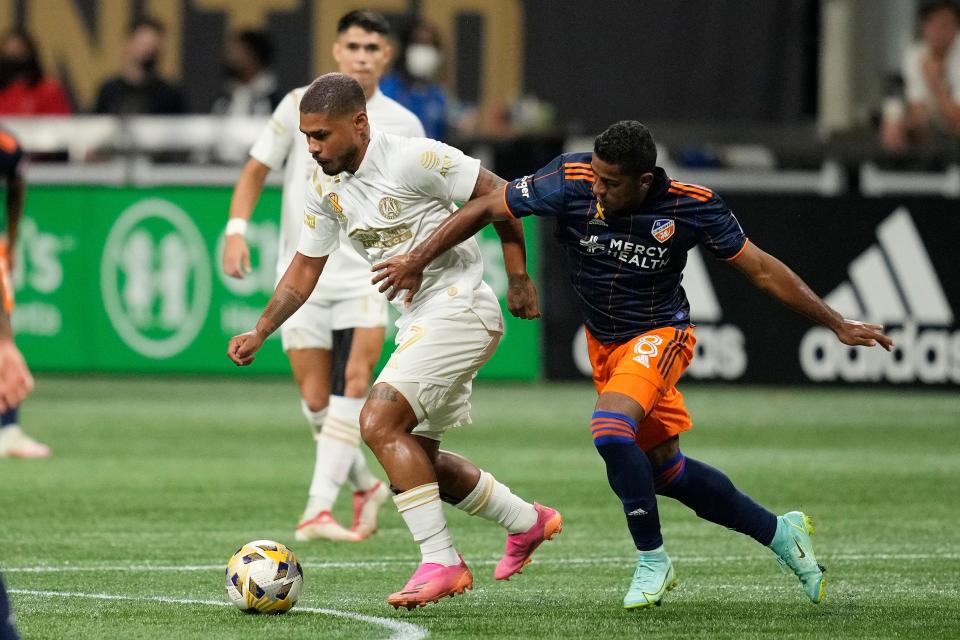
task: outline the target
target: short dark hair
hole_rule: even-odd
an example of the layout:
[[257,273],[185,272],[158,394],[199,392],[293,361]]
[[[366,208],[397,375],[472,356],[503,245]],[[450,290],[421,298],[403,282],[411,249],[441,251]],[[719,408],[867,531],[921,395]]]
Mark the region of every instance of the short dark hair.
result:
[[154,18],[149,16],[140,16],[131,22],[128,29],[128,36],[133,36],[140,28],[149,28],[159,33],[160,35],[164,35],[166,31],[165,26],[160,22]]
[[929,0],[920,5],[917,13],[919,22],[924,22],[933,14],[941,10],[948,10],[952,12],[956,20],[960,23],[960,5],[954,0]]
[[386,37],[391,36],[391,29],[390,24],[382,13],[369,10],[354,10],[341,17],[337,25],[337,33],[342,33],[352,27],[357,26],[368,32],[374,32],[379,33]]
[[272,40],[265,32],[253,30],[245,30],[240,32],[236,36],[237,40],[252,53],[262,67],[269,67],[273,60],[275,47]]
[[314,80],[301,98],[299,108],[301,112],[310,114],[317,113],[335,116],[341,116],[355,113],[366,110],[366,100],[364,92],[359,82],[346,74],[338,73],[327,73]]
[[657,149],[652,135],[648,128],[640,122],[632,120],[624,120],[610,126],[596,138],[594,145],[594,153],[602,160],[609,163],[619,165],[624,172],[633,175],[638,175],[655,170],[657,155]]

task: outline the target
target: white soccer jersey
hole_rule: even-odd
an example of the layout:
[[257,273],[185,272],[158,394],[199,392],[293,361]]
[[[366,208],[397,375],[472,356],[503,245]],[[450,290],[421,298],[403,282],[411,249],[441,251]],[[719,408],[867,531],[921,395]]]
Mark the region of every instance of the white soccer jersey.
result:
[[[370,143],[356,173],[343,172],[326,184],[314,176],[307,191],[306,208],[298,251],[311,258],[331,254],[339,245],[342,229],[356,250],[372,264],[409,251],[426,239],[451,212],[455,201],[467,201],[472,194],[479,174],[480,162],[443,143],[428,138],[407,138],[371,129]],[[483,264],[477,240],[470,238],[441,255],[424,270],[422,288],[407,309],[400,295],[393,302],[402,313],[411,315],[421,309],[432,309],[445,303],[464,302],[474,310],[489,330],[502,331],[502,319],[497,301],[482,280]]]
[[[286,271],[296,251],[303,219],[305,193],[309,178],[318,165],[309,154],[305,137],[299,130],[299,102],[307,87],[300,87],[289,92],[280,103],[250,151],[252,157],[275,170],[285,165],[282,196],[277,271],[278,279]],[[367,295],[371,292],[369,264],[348,247],[332,255],[313,295],[328,300],[334,300]],[[370,122],[382,130],[399,135],[419,137],[424,135],[423,126],[414,114],[378,90],[367,102],[367,111]]]

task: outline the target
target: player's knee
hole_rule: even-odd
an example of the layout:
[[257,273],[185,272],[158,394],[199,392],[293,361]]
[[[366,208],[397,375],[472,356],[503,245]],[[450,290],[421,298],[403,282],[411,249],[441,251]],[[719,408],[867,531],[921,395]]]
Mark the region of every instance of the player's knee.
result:
[[315,412],[322,411],[330,405],[330,393],[325,389],[319,389],[314,385],[308,385],[306,384],[300,387],[300,396],[309,410]]
[[366,363],[358,363],[349,363],[345,369],[344,382],[344,396],[354,398],[360,398],[366,395],[372,372],[372,366]]
[[663,466],[675,458],[680,453],[679,440],[678,436],[674,436],[645,452],[654,469]]
[[329,394],[317,392],[303,392],[302,390],[301,396],[306,407],[309,411],[314,413],[322,411],[329,406]]
[[366,403],[361,411],[359,422],[363,440],[370,448],[375,450],[394,440],[399,433],[403,431],[403,427],[397,424],[381,411],[372,408]]

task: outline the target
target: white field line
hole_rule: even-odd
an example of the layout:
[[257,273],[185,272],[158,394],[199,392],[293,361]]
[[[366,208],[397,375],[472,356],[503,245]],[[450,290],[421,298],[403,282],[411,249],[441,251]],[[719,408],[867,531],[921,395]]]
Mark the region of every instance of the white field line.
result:
[[[296,607],[290,613],[312,613],[350,619],[383,627],[393,632],[389,640],[420,640],[426,637],[429,633],[425,628],[406,622],[385,618],[326,608]],[[155,596],[135,597],[101,593],[86,593],[47,591],[23,589],[8,589],[9,593],[23,595],[57,598],[82,598],[86,599],[141,602],[147,601],[165,604],[214,606],[219,607],[233,607],[231,603],[214,600],[185,599]]]
[[[154,565],[142,563],[125,563],[105,565],[47,565],[12,567],[0,567],[0,572],[12,574],[19,573],[93,572],[102,571],[132,572],[137,571],[174,572],[224,571],[226,564],[164,565]],[[939,553],[920,553],[828,554],[823,557],[824,561],[854,562],[871,560],[892,561],[960,560],[960,553],[943,552]],[[401,558],[383,558],[378,560],[358,561],[301,562],[302,566],[309,569],[380,569],[396,566],[415,566],[416,556]],[[589,565],[632,565],[636,558],[624,557],[599,557],[578,557],[538,558],[535,563],[548,566]],[[750,555],[708,556],[673,556],[674,562],[680,564],[739,563],[773,558],[763,553]],[[496,564],[500,559],[480,559],[469,562],[474,566],[491,566]]]

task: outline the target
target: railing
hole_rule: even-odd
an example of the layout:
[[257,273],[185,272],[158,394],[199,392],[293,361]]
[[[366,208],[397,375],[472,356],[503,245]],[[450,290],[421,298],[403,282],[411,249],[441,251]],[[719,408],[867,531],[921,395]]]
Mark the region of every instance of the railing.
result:
[[[26,166],[28,182],[35,184],[87,184],[145,186],[168,185],[232,185],[238,177],[239,168],[267,120],[262,117],[227,117],[204,115],[182,116],[81,116],[1,119],[0,123],[17,135],[26,150],[40,158]],[[849,192],[852,184],[867,198],[885,195],[935,195],[960,199],[960,164],[950,164],[941,172],[911,172],[883,170],[870,160],[836,160],[826,144],[819,167],[808,169],[777,168],[776,154],[768,145],[743,144],[726,147],[746,161],[736,168],[692,168],[672,162],[669,148],[660,147],[661,163],[671,175],[686,181],[705,184],[722,192],[805,194],[835,196]],[[466,151],[481,158],[496,171],[490,140],[465,140],[456,143]],[[592,137],[567,138],[562,146],[569,151],[591,149]],[[515,142],[498,140],[492,146],[529,144],[529,138]],[[281,172],[271,172],[267,184],[282,184]]]

